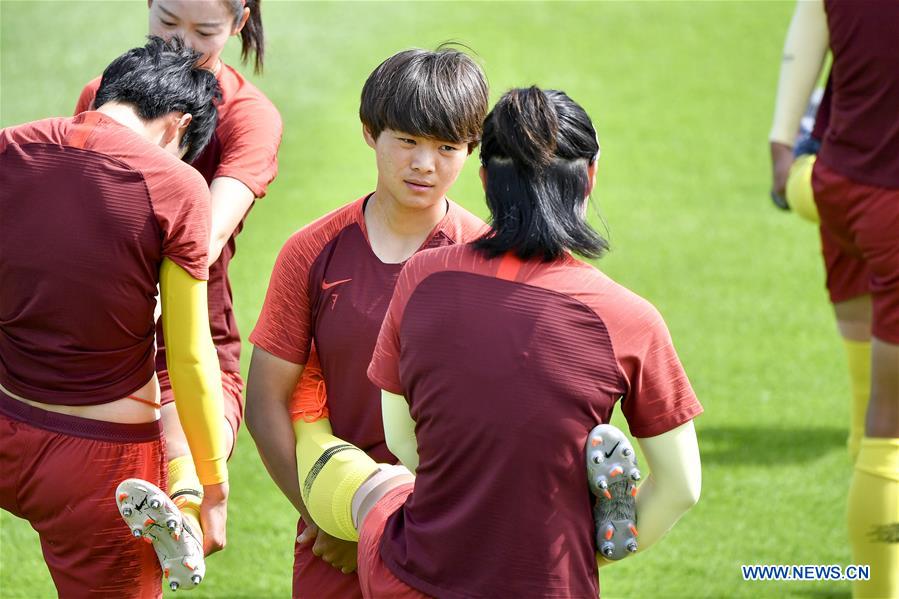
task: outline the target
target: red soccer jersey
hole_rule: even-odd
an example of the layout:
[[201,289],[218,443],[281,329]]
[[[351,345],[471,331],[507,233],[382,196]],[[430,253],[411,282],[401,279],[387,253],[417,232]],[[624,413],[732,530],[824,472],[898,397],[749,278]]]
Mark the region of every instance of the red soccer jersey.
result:
[[[384,264],[373,252],[368,241],[363,212],[366,198],[362,198],[327,215],[300,230],[286,242],[276,262],[263,308],[250,340],[256,346],[284,360],[305,365],[314,339],[327,389],[329,417],[335,435],[363,449],[377,461],[395,461],[384,441],[379,390],[366,378],[366,370],[402,264]],[[484,226],[483,221],[453,202],[449,202],[447,213],[430,234],[421,249],[449,245],[474,239]]]
[[[203,176],[209,185],[216,177],[230,177],[242,181],[259,199],[265,195],[267,186],[277,175],[277,154],[282,132],[282,123],[277,109],[257,88],[247,81],[233,68],[224,64],[217,75],[222,91],[222,101],[218,106],[218,123],[212,140],[192,164]],[[208,300],[210,327],[222,370],[238,371],[240,367],[240,338],[233,308],[233,299],[227,272],[228,266],[236,251],[235,239],[244,225],[242,220],[224,247],[218,260],[209,268]],[[91,107],[100,81],[98,77],[84,88],[76,106],[76,114]],[[157,328],[158,344],[157,369],[165,370],[165,349],[161,324]]]
[[199,280],[208,278],[209,189],[198,172],[126,127],[99,112],[85,112],[75,117],[43,120],[0,131],[0,281],[0,383],[11,392],[46,404],[91,405],[119,399],[142,387],[154,373],[154,305],[161,258],[169,258]]
[[443,597],[596,597],[598,592],[591,496],[587,485],[584,452],[587,434],[596,424],[608,422],[618,398],[632,434],[638,437],[656,436],[692,419],[702,410],[678,359],[665,324],[654,307],[587,264],[568,256],[552,262],[521,261],[511,256],[489,260],[468,245],[424,252],[410,260],[400,276],[368,372],[373,384],[406,397],[415,422],[420,462],[413,494],[388,522],[381,547],[381,558],[398,578],[426,594]]
[[896,34],[899,29],[899,2],[879,0],[826,0],[825,4],[833,61],[831,74],[832,88],[831,114],[818,159],[831,169],[859,183],[894,189],[899,187],[899,59]]

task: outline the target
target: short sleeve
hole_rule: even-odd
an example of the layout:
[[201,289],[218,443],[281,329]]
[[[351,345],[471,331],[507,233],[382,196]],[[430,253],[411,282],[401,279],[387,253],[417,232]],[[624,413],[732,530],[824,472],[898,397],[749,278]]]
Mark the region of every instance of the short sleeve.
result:
[[423,255],[429,253],[426,251],[412,257],[406,264],[400,274],[376,343],[371,362],[367,371],[369,380],[379,388],[400,395],[406,395],[400,379],[400,363],[401,349],[400,330],[406,305],[418,284],[427,271],[423,267]]
[[222,146],[222,155],[213,177],[229,177],[239,180],[249,188],[257,198],[263,197],[269,184],[273,181],[277,174],[277,155],[282,135],[282,123],[279,113],[268,101],[252,101],[248,99],[240,102],[221,123],[217,130]]
[[678,357],[665,322],[655,308],[644,300],[638,298],[639,302],[625,316],[625,324],[610,331],[615,354],[626,380],[627,388],[621,406],[631,432],[636,437],[652,437],[669,431],[699,415],[702,409]]
[[101,81],[101,77],[97,77],[85,85],[79,97],[74,111],[74,115],[93,109],[93,104],[97,90]]
[[259,318],[250,336],[251,343],[269,353],[289,362],[303,365],[308,361],[311,342],[311,302],[309,292],[309,270],[317,252],[308,243],[308,233],[305,229],[296,233],[285,243],[276,260]]
[[150,185],[150,194],[154,212],[162,232],[162,254],[183,268],[194,278],[200,280],[208,280],[208,250],[210,238],[210,204],[209,189],[201,175],[189,166],[174,160],[165,175],[156,178]]

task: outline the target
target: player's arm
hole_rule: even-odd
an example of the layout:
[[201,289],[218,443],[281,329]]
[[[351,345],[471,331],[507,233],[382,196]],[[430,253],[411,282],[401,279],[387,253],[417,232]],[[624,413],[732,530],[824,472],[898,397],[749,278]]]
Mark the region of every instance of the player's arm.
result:
[[219,257],[223,248],[252,205],[255,199],[255,195],[252,190],[239,180],[231,177],[215,177],[210,185],[211,201],[211,216],[210,243],[208,255],[208,265],[213,264]]
[[224,547],[228,489],[228,474],[222,425],[223,404],[218,361],[209,330],[206,282],[194,278],[174,262],[166,258],[162,263],[160,271],[160,296],[162,305],[164,334],[167,341],[167,364],[175,397],[176,408],[185,433],[198,476],[205,490],[201,506],[201,516],[204,532],[204,543],[208,553]]
[[302,515],[308,524],[312,522],[302,500],[298,480],[295,448],[296,440],[288,408],[291,396],[304,369],[304,365],[290,362],[254,346],[247,382],[246,405],[246,419],[247,427],[255,442],[261,458],[272,479],[287,498]]
[[789,168],[793,160],[792,149],[802,116],[815,85],[819,78],[829,43],[829,37],[823,0],[798,0],[785,40],[772,126],[769,136],[772,163],[773,181],[772,191],[783,198]]
[[381,393],[382,417],[385,434],[385,440],[388,448],[414,475],[419,463],[417,440],[415,434],[415,422],[410,414],[408,401],[402,396],[382,389]]

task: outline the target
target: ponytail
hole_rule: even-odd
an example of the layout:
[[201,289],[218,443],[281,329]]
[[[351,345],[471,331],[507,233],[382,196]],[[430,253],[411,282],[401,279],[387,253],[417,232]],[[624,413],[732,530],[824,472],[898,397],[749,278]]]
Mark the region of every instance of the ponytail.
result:
[[474,243],[476,247],[491,258],[510,251],[524,259],[539,256],[545,260],[554,260],[569,250],[590,258],[599,258],[608,248],[608,243],[586,223],[584,201],[590,184],[587,170],[596,160],[599,150],[594,128],[586,112],[563,92],[552,90],[544,91],[534,87],[510,90],[498,102],[485,121],[480,156],[486,172],[486,198],[492,217],[490,231]]
[[263,69],[264,55],[264,35],[261,11],[261,0],[228,0],[235,15],[235,20],[238,24],[242,16],[244,7],[249,9],[249,17],[240,33],[241,43],[241,62],[247,64],[250,54],[253,54],[254,62],[254,73],[261,73]]

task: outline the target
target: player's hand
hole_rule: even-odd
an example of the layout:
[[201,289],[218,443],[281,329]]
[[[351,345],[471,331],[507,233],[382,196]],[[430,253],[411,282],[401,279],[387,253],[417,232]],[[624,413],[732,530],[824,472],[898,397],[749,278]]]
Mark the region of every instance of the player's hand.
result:
[[770,149],[772,165],[772,174],[773,182],[771,192],[772,199],[778,207],[785,210],[790,210],[785,200],[785,190],[788,177],[789,171],[794,159],[793,154],[793,148],[784,144],[772,141],[770,144]]
[[358,543],[347,541],[333,537],[324,531],[319,529],[315,538],[315,542],[312,549],[314,555],[320,557],[325,561],[345,574],[348,574],[356,570],[357,564],[357,553]]
[[317,525],[313,523],[311,524],[304,519],[306,526],[302,532],[297,537],[296,542],[300,545],[305,545],[315,540],[319,532],[319,529]]
[[204,494],[200,508],[200,516],[203,535],[204,554],[207,556],[224,548],[226,543],[227,502],[229,493],[229,486],[227,481],[216,485],[204,485],[203,490]]

